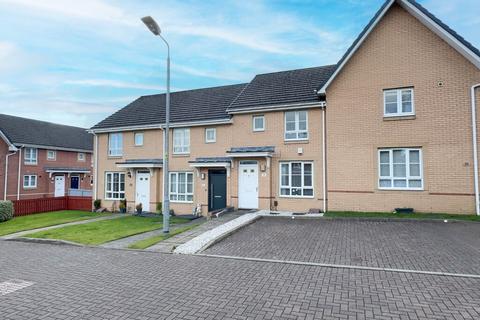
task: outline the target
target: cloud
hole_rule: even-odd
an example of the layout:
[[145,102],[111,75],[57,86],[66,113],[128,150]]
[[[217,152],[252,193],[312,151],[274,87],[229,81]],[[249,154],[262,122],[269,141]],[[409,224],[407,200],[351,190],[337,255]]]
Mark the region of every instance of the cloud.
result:
[[64,82],[67,84],[97,87],[104,87],[136,89],[165,91],[165,87],[161,86],[139,83],[114,80],[102,79],[84,79],[82,80],[68,80]]

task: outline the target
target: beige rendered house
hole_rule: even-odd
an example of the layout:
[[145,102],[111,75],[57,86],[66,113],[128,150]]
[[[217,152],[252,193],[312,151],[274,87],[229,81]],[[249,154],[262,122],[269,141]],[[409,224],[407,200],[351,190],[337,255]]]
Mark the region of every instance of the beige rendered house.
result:
[[[238,208],[299,211],[318,210],[390,211],[396,208],[409,207],[421,212],[475,213],[478,196],[478,182],[476,177],[476,117],[472,112],[480,99],[480,92],[474,88],[480,81],[480,52],[413,0],[388,0],[384,4],[338,63],[334,65],[257,75],[250,83],[177,92],[172,93],[170,195],[171,206],[177,214],[191,214],[197,207],[206,212],[230,206]],[[125,198],[131,211],[136,203],[142,203],[145,210],[155,211],[156,204],[162,201],[162,128],[164,121],[165,95],[142,96],[90,129],[95,135],[95,172],[94,195],[106,206]]]

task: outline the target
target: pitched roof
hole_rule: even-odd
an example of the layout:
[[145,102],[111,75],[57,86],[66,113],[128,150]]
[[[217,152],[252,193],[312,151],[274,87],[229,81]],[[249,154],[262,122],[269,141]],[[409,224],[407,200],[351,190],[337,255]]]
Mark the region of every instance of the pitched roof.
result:
[[[420,21],[425,24],[429,23],[428,19],[442,30],[453,38],[450,42],[448,38],[444,38],[450,45],[454,44],[455,40],[462,45],[473,54],[478,66],[480,66],[480,50],[475,47],[425,8],[416,1],[414,0],[386,0],[380,8],[361,32],[338,62],[337,67],[328,79],[323,82],[319,82],[317,87],[319,94],[324,94],[326,89],[343,67],[349,59],[358,48],[380,20],[393,4],[397,3],[412,14],[416,10],[427,18],[427,21]],[[469,59],[468,53],[463,52],[459,52]],[[413,6],[415,10],[411,10]]]
[[[225,112],[227,107],[247,84],[237,84],[231,85],[175,92],[171,93],[171,106],[170,121],[174,123],[196,121],[208,120],[229,119],[229,115]],[[92,129],[97,129],[146,125],[159,125],[165,123],[165,94],[159,94],[155,95],[143,96],[128,105],[92,127]]]
[[1,114],[0,115],[0,130],[13,145],[29,145],[44,146],[56,148],[73,149],[80,150],[93,151],[93,136],[83,128],[63,125],[42,121]]
[[244,109],[272,107],[280,105],[315,102],[320,101],[315,91],[318,85],[325,83],[334,71],[336,67],[334,64],[325,66],[301,69],[270,73],[256,75],[255,77],[229,107],[228,112],[234,112]]
[[254,146],[252,147],[230,147],[232,148],[226,152],[229,153],[247,153],[266,152],[273,152],[275,151],[275,147],[273,146]]

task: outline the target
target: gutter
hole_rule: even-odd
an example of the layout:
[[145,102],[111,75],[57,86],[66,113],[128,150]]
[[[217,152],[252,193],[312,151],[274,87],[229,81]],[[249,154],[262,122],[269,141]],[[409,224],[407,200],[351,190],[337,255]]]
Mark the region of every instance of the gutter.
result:
[[471,101],[472,123],[472,137],[473,147],[474,169],[474,179],[475,199],[475,203],[476,215],[479,216],[480,214],[480,197],[479,192],[478,161],[477,138],[477,128],[476,105],[476,99],[475,90],[480,87],[480,83],[471,87]]
[[8,161],[10,156],[14,155],[18,152],[16,151],[12,152],[14,153],[10,153],[6,154],[5,159],[5,172],[4,189],[4,196],[3,198],[5,202],[7,199],[7,194],[8,176],[8,165],[9,161]]

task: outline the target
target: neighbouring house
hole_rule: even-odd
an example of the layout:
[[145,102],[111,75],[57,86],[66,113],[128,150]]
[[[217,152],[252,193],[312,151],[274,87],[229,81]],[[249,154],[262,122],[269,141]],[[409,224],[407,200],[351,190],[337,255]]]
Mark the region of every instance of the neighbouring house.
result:
[[74,127],[7,115],[0,114],[0,185],[3,199],[14,200],[66,196],[66,195],[91,197],[92,191],[92,168],[93,136],[83,128]]
[[[387,0],[336,65],[256,75],[250,83],[176,92],[172,93],[169,194],[172,208],[179,214],[188,214],[200,206],[203,213],[230,206],[240,208],[300,211],[319,210],[391,211],[395,208],[410,207],[420,212],[474,213],[478,207],[475,171],[477,160],[474,154],[477,120],[472,113],[480,95],[473,87],[480,82],[480,52],[469,43],[413,0]],[[145,210],[153,211],[162,198],[162,148],[165,102],[165,94],[141,97],[91,128],[95,136],[95,172],[94,195],[107,205],[126,198],[131,211],[136,203],[142,203]]]

